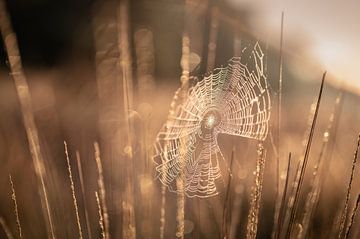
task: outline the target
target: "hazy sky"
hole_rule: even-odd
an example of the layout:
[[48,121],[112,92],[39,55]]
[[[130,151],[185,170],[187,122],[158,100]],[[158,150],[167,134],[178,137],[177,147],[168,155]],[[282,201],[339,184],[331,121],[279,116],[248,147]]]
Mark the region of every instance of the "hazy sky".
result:
[[260,29],[266,29],[270,39],[279,38],[278,36],[280,26],[281,12],[284,11],[285,15],[284,44],[286,49],[286,39],[297,37],[307,39],[308,49],[311,53],[328,72],[356,88],[360,91],[360,0],[261,0],[228,0],[232,3],[241,7],[248,6],[258,13],[257,18],[262,17],[258,22],[262,25]]

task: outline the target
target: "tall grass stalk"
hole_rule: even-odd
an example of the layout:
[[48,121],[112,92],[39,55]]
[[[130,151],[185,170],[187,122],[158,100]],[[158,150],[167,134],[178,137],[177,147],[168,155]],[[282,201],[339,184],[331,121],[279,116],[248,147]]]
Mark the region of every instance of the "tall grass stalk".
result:
[[10,173],[9,175],[9,180],[11,188],[12,193],[11,197],[13,201],[14,207],[14,211],[16,219],[16,223],[19,235],[19,238],[22,238],[22,229],[19,217],[18,207],[16,195],[14,184]]
[[287,192],[288,185],[290,172],[291,160],[291,153],[289,153],[288,160],[287,169],[286,174],[285,183],[284,187],[281,201],[280,208],[277,225],[278,225],[278,227],[275,233],[275,238],[279,238],[281,234],[283,222],[284,222],[285,213],[285,209]]
[[290,238],[293,227],[295,223],[295,219],[298,206],[299,202],[301,188],[304,180],[305,174],[306,169],[310,151],[313,137],[316,123],[318,115],[321,99],[325,80],[326,74],[326,72],[323,73],[322,79],[319,93],[317,102],[314,116],[308,140],[301,170],[299,181],[296,188],[293,207],[292,206],[290,217],[289,224],[286,235],[286,238]]
[[117,16],[118,36],[118,49],[120,54],[119,57],[119,63],[120,71],[122,75],[123,87],[123,94],[124,114],[125,120],[127,123],[127,129],[128,144],[131,145],[131,134],[132,128],[131,117],[129,117],[130,110],[134,109],[133,108],[133,88],[132,81],[133,77],[132,70],[132,60],[130,48],[129,38],[129,15],[128,17],[129,9],[129,0],[122,0],[119,4]]
[[296,189],[298,185],[301,173],[301,166],[303,163],[303,161],[306,149],[306,143],[309,137],[314,116],[316,108],[316,100],[311,104],[307,120],[307,127],[305,131],[303,136],[302,145],[303,151],[301,156],[297,161],[295,171],[295,176],[291,185],[291,189],[289,193],[289,198],[286,206],[285,215],[283,221],[282,230],[281,235],[278,236],[281,238],[284,231],[287,227],[289,223],[291,211],[293,207],[296,190]]
[[10,70],[10,74],[14,80],[15,86],[20,103],[24,124],[29,145],[29,149],[32,157],[36,175],[39,183],[39,191],[43,215],[44,215],[46,222],[45,224],[47,229],[48,236],[54,239],[55,237],[54,229],[50,206],[48,199],[48,195],[45,183],[45,175],[46,173],[44,165],[44,159],[41,151],[40,142],[32,108],[31,96],[26,78],[23,72],[21,59],[16,36],[12,29],[11,22],[6,10],[6,5],[4,0],[0,0],[0,27],[1,33],[8,58]]
[[207,56],[207,72],[211,72],[214,69],[216,56],[216,51],[218,35],[219,21],[219,11],[218,7],[214,6],[211,7],[210,18],[210,23],[209,36],[209,40]]
[[221,232],[221,238],[226,238],[228,239],[230,236],[230,230],[229,226],[231,225],[231,189],[232,184],[231,184],[233,176],[232,171],[233,164],[235,152],[235,147],[233,147],[231,155],[229,170],[228,180],[226,188],[225,198],[223,208],[223,214]]
[[[186,138],[180,147],[180,156],[179,160],[180,166],[180,171],[179,176],[176,180],[176,186],[178,191],[177,200],[177,228],[176,237],[183,239],[184,237],[184,227],[185,205],[185,164],[184,157],[186,150]],[[182,56],[181,60],[182,74],[180,79],[181,81],[181,90],[180,94],[182,102],[186,100],[186,98],[189,86],[189,82],[190,64],[189,60],[190,56],[190,39],[186,31],[185,33],[184,31],[182,39]]]
[[[340,92],[336,98],[333,110],[330,115],[327,127],[323,135],[322,144],[321,143],[320,153],[318,158],[312,175],[313,177],[311,181],[310,190],[307,196],[307,199],[305,203],[305,207],[303,215],[301,224],[303,229],[302,233],[299,233],[298,238],[306,238],[308,233],[310,232],[309,228],[310,222],[317,207],[323,182],[325,181],[324,175],[326,166],[328,166],[330,162],[331,156],[328,151],[331,151],[333,145],[329,145],[330,137],[331,136],[336,133],[338,122],[338,114],[341,106],[342,98],[342,93]],[[327,162],[323,160],[328,159]],[[333,130],[334,124],[335,126]]]
[[91,228],[89,220],[89,217],[87,209],[87,202],[85,193],[85,189],[84,182],[82,166],[81,161],[80,155],[79,151],[76,151],[76,157],[78,169],[79,176],[81,189],[82,195],[82,202],[83,200],[85,218],[87,231],[88,237],[90,239],[92,238],[91,233]]
[[[161,184],[161,200],[160,219],[160,239],[164,239],[165,232],[166,218],[166,207],[165,209],[166,203],[166,186],[163,184]],[[173,116],[174,112],[175,112],[176,100],[177,99],[181,88],[176,91],[171,103],[168,117]],[[162,176],[162,181],[166,181],[165,180],[167,173],[168,168],[167,168],[165,163],[163,161],[162,163],[162,173],[161,178]],[[164,159],[167,159],[168,148],[166,144],[164,146],[164,152],[165,156]]]
[[14,237],[9,227],[3,217],[0,216],[0,224],[3,229],[4,232],[8,239],[14,239]]
[[144,28],[140,28],[135,31],[134,38],[134,46],[136,54],[136,70],[138,101],[139,103],[137,108],[140,118],[140,133],[138,137],[139,147],[139,156],[134,159],[137,171],[135,177],[137,182],[136,187],[140,189],[141,197],[145,197],[149,200],[140,200],[136,202],[139,209],[137,212],[137,216],[143,218],[139,227],[138,233],[141,233],[141,237],[152,237],[154,233],[154,228],[148,225],[152,220],[152,211],[154,203],[153,186],[153,170],[152,163],[153,147],[151,147],[153,142],[154,132],[152,128],[152,113],[153,105],[152,100],[154,96],[155,88],[154,72],[155,64],[153,33],[148,29]]
[[95,158],[97,167],[98,175],[98,183],[100,199],[101,210],[103,219],[104,230],[105,234],[105,238],[108,239],[110,238],[110,232],[109,234],[110,226],[108,212],[106,202],[106,193],[103,174],[103,169],[101,161],[100,152],[99,146],[97,142],[94,143],[95,154]]
[[241,207],[242,207],[243,198],[244,194],[244,185],[241,183],[239,183],[235,188],[235,196],[232,211],[230,226],[230,233],[229,238],[232,239],[238,238],[237,236],[237,232],[238,226],[240,222],[242,213]]
[[359,207],[360,199],[360,194],[358,194],[356,202],[354,207],[350,216],[350,220],[346,229],[345,236],[344,238],[347,239],[349,238],[352,226],[353,226],[356,215]]
[[81,224],[80,220],[79,213],[78,205],[76,196],[74,183],[72,174],[72,170],[70,162],[68,150],[66,141],[64,141],[64,146],[66,158],[68,171],[69,175],[70,185],[72,195],[73,203],[75,211],[76,218],[77,224],[78,229],[79,237],[81,239],[83,238]]
[[348,212],[349,203],[350,199],[351,190],[354,177],[356,163],[357,161],[358,155],[360,148],[360,135],[359,133],[358,137],[356,149],[354,153],[354,157],[353,158],[351,172],[349,181],[347,189],[346,197],[342,212],[340,221],[340,225],[338,235],[338,239],[340,239],[341,238],[344,231],[346,220]]
[[135,239],[136,237],[135,215],[134,204],[134,164],[133,151],[134,131],[132,119],[129,114],[133,111],[133,85],[132,62],[131,47],[130,43],[129,14],[130,10],[129,5],[129,0],[119,1],[119,5],[117,14],[118,38],[119,64],[119,72],[122,76],[123,104],[124,110],[123,114],[126,127],[125,135],[126,139],[126,143],[125,148],[127,148],[125,158],[126,162],[124,162],[125,167],[123,168],[125,177],[123,177],[124,183],[124,189],[122,199],[123,200],[122,207],[122,237],[125,239]]
[[[327,179],[329,176],[329,169],[332,161],[334,157],[335,147],[335,146],[337,139],[338,132],[338,128],[340,124],[340,120],[342,115],[342,110],[344,102],[345,93],[342,91],[340,91],[337,97],[335,104],[335,108],[337,108],[338,109],[334,111],[334,117],[333,121],[334,121],[333,133],[329,135],[333,137],[329,138],[328,149],[325,156],[324,156],[326,160],[327,159],[324,163],[324,167],[322,169],[323,178],[320,182],[321,185],[319,186],[320,190],[320,195],[322,192],[323,185],[326,181],[327,183]],[[325,221],[329,219],[329,217],[330,213],[323,215],[322,218],[323,224],[320,230],[323,229],[328,228],[327,222]],[[337,228],[333,225],[330,231],[329,230],[329,235],[333,236],[332,237],[332,238],[336,238],[337,234]],[[314,207],[316,208],[313,213],[315,214],[315,211],[318,210],[319,200],[320,196],[319,194],[319,198],[317,200],[317,205]],[[335,217],[335,221],[339,219],[340,217],[341,212],[338,212]],[[333,221],[330,222],[333,223]]]
[[283,34],[284,16],[284,12],[282,12],[281,17],[280,41],[279,56],[279,72],[278,89],[277,106],[278,110],[277,121],[277,143],[276,152],[277,150],[276,157],[276,200],[274,218],[274,227],[273,231],[275,234],[273,234],[273,238],[277,236],[275,233],[279,231],[279,223],[278,225],[281,203],[281,194],[280,187],[281,189],[280,164],[280,160],[281,154],[280,150],[281,140],[281,127],[282,123],[281,119],[282,115],[282,88],[283,82],[282,84],[283,78]]
[[[161,201],[160,218],[160,239],[164,239],[165,232],[166,218],[166,211],[165,207],[166,203],[166,186],[162,184],[161,187]],[[162,177],[164,177],[163,175]],[[164,173],[163,174],[164,176]]]
[[98,221],[101,231],[101,233],[102,239],[106,239],[106,236],[104,222],[102,208],[99,196],[97,191],[95,191],[95,196],[98,209],[99,221]]
[[[120,52],[123,43],[127,45],[121,31],[125,30],[123,27],[125,23],[120,20],[122,12],[120,5],[125,3],[118,1],[97,1],[96,10],[94,8],[93,25],[95,49],[96,77],[99,101],[99,129],[100,139],[104,149],[104,162],[109,169],[108,173],[109,201],[121,202],[109,205],[114,205],[114,221],[119,222],[113,229],[115,237],[123,237],[125,221],[131,214],[124,210],[124,206],[129,205],[126,192],[127,178],[127,168],[125,162],[124,151],[129,152],[128,155],[132,155],[132,148],[128,145],[129,138],[128,133],[130,125],[129,123],[128,110],[131,100],[128,94],[129,82],[122,77],[132,74],[127,71],[128,62],[122,62],[127,52]],[[103,214],[105,233],[108,232],[108,223],[107,209],[102,208]],[[99,187],[99,196],[102,207],[105,203],[103,199],[103,190]],[[126,163],[132,163],[129,159]]]
[[257,234],[258,225],[259,217],[260,204],[261,200],[263,184],[263,176],[265,167],[266,151],[261,143],[260,145],[259,143],[257,153],[258,154],[256,164],[256,169],[254,173],[255,175],[255,184],[252,188],[251,197],[250,208],[248,216],[246,235],[246,239],[255,239]]

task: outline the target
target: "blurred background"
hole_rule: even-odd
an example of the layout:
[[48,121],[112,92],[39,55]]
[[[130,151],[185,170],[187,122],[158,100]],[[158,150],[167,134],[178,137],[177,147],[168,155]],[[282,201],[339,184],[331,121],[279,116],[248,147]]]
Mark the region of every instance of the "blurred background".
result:
[[[153,145],[157,133],[166,120],[174,92],[181,86],[180,78],[184,73],[183,56],[187,55],[191,86],[215,68],[225,66],[231,57],[241,55],[243,49],[252,47],[258,40],[265,55],[266,72],[271,88],[272,107],[271,130],[276,135],[277,119],[276,101],[279,77],[281,16],[284,11],[283,34],[283,106],[279,156],[281,172],[285,170],[288,151],[292,152],[294,161],[290,175],[294,177],[297,159],[302,158],[312,103],[317,97],[323,72],[328,71],[300,206],[305,208],[306,195],[310,192],[314,168],[322,150],[323,135],[327,128],[338,94],[342,91],[341,106],[330,134],[326,161],[328,166],[318,205],[311,222],[308,237],[313,238],[331,238],[333,228],[345,199],[358,132],[360,132],[360,66],[360,16],[357,12],[360,7],[360,2],[355,0],[343,2],[330,0],[291,2],[283,0],[266,1],[232,0],[192,0],[182,1],[148,0],[126,1],[65,0],[61,1],[39,0],[27,1],[13,0],[4,2],[17,38],[25,75],[29,85],[33,110],[46,170],[46,181],[57,238],[78,238],[63,142],[68,144],[83,229],[85,238],[100,236],[96,201],[94,194],[98,181],[93,143],[99,142],[103,167],[111,234],[113,238],[126,238],[123,233],[127,220],[136,227],[136,238],[159,238],[161,186],[156,177],[152,161]],[[3,40],[0,41],[0,61],[0,214],[15,236],[17,230],[8,175],[12,175],[17,197],[24,238],[47,238],[35,175],[20,106],[13,79],[9,75],[9,66]],[[233,145],[236,149],[231,192],[233,200],[238,202],[231,224],[232,239],[245,237],[251,190],[256,162],[256,141],[221,135],[218,141],[226,159],[230,159]],[[221,188],[219,197],[208,199],[186,199],[185,217],[187,238],[219,238],[226,189]],[[275,154],[269,136],[265,143],[267,156],[257,238],[269,238],[273,229],[273,217],[276,201]],[[176,238],[176,194],[166,192],[165,238]],[[76,159],[76,150],[80,154],[85,183],[85,194],[80,191],[79,170]],[[355,176],[351,192],[351,208],[360,192],[360,179]],[[360,219],[357,215],[351,236],[356,239],[359,234]],[[91,228],[86,231],[84,210],[88,210]],[[131,202],[128,219],[125,215],[124,202]],[[134,126],[130,134],[126,128],[128,118]],[[0,229],[0,237],[5,239],[5,232]],[[360,175],[358,163],[354,175]],[[224,181],[229,180],[225,172]]]

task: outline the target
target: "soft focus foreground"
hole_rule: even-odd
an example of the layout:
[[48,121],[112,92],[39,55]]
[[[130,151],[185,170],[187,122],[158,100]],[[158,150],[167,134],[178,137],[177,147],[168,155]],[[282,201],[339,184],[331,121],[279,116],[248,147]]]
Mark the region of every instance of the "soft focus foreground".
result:
[[[3,39],[3,66],[0,81],[0,229],[0,238],[263,238],[359,238],[360,219],[357,210],[360,188],[358,160],[354,152],[357,148],[360,129],[360,97],[342,88],[332,75],[327,74],[320,101],[318,99],[323,71],[313,60],[298,56],[308,47],[301,36],[289,35],[290,30],[286,28],[286,11],[282,28],[280,11],[278,29],[283,28],[283,34],[269,37],[278,39],[279,45],[269,44],[268,38],[260,38],[254,34],[250,20],[257,13],[243,6],[236,10],[225,2],[211,1],[115,1],[86,3],[77,20],[77,30],[66,36],[72,39],[69,47],[58,47],[46,45],[46,49],[65,53],[51,55],[52,63],[41,61],[41,53],[29,50],[34,39],[45,42],[41,37],[29,37],[22,26],[26,22],[18,14],[29,5],[1,4],[1,32]],[[180,87],[184,92],[210,74],[214,68],[225,66],[230,58],[244,54],[245,50],[253,47],[258,41],[264,54],[264,71],[270,85],[271,111],[268,134],[264,142],[220,133],[217,141],[227,164],[220,165],[222,178],[216,184],[218,194],[208,198],[191,198],[181,193],[170,192],[160,181],[154,162],[156,136],[167,119],[174,94]],[[13,31],[16,35],[23,61],[23,68],[19,65]],[[12,30],[8,27],[6,19],[12,21]],[[27,11],[26,16],[35,14]]]

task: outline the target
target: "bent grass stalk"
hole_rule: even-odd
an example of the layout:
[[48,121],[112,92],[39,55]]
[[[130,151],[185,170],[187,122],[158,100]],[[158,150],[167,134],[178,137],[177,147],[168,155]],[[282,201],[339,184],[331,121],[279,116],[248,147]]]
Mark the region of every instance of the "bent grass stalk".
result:
[[39,189],[42,211],[46,221],[46,227],[48,236],[54,239],[55,237],[53,222],[50,206],[48,199],[48,195],[45,183],[45,179],[44,177],[46,173],[44,165],[44,159],[41,151],[40,142],[32,108],[32,101],[27,81],[23,72],[21,59],[16,36],[11,25],[10,18],[7,13],[5,2],[4,0],[0,0],[0,27],[1,33],[9,61],[10,73],[14,81],[21,108],[25,128],[29,145],[29,149],[32,157],[36,176],[40,184]]
[[14,212],[15,214],[17,227],[19,235],[19,238],[22,238],[22,230],[20,221],[19,217],[18,206],[16,196],[16,194],[13,181],[12,180],[11,174],[9,174],[9,179],[12,192],[11,198],[12,198],[14,206]]
[[78,205],[76,196],[74,183],[73,180],[72,171],[70,162],[68,150],[66,141],[64,141],[64,146],[66,158],[68,171],[69,175],[70,185],[72,195],[73,203],[75,211],[76,218],[77,224],[78,229],[79,237],[81,239],[83,238],[81,224],[80,220],[79,213]]

